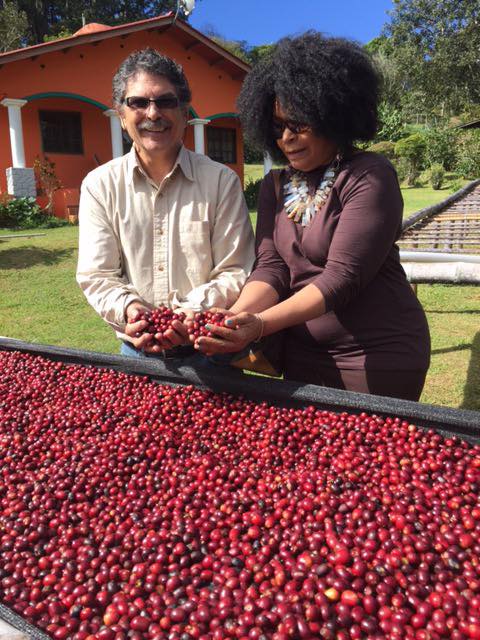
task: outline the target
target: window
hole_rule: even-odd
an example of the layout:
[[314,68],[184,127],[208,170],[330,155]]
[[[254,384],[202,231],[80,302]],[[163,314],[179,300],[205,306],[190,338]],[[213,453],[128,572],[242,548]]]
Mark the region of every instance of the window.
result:
[[81,125],[81,114],[77,112],[47,111],[40,110],[39,113],[43,152],[47,153],[78,154],[83,154],[82,128]]
[[236,130],[234,129],[215,127],[206,127],[207,136],[208,154],[213,160],[223,163],[234,164],[236,163]]

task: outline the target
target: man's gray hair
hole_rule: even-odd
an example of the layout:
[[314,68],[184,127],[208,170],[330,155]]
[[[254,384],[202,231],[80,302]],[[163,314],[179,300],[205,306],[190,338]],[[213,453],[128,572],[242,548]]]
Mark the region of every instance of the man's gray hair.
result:
[[139,73],[144,72],[156,76],[162,76],[169,80],[175,88],[177,97],[182,105],[190,104],[191,98],[191,91],[187,80],[184,74],[182,66],[170,58],[164,55],[152,48],[146,48],[132,53],[122,62],[114,76],[112,85],[113,93],[113,105],[118,108],[122,105],[124,100],[128,81]]

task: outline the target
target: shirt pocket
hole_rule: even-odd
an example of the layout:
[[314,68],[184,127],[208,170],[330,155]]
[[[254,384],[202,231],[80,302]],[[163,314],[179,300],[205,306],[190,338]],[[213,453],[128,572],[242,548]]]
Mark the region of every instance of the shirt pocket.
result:
[[185,259],[185,271],[189,274],[199,274],[211,271],[212,261],[212,251],[210,233],[210,225],[208,221],[185,221],[180,223],[179,228],[179,241],[181,252]]

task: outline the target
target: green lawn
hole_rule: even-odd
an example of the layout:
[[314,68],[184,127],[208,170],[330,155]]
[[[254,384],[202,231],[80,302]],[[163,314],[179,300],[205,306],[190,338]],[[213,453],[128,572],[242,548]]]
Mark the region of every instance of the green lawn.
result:
[[[449,197],[452,193],[451,185],[453,181],[448,181],[445,186],[438,190],[434,190],[432,187],[402,187],[401,189],[404,201],[404,217],[407,217],[423,208],[433,205]],[[462,184],[467,184],[469,181],[463,181]]]
[[[97,351],[114,352],[118,350],[118,343],[111,329],[102,321],[88,304],[75,281],[75,272],[77,257],[78,227],[71,226],[54,229],[33,230],[32,233],[44,232],[46,236],[0,241],[0,333],[6,336],[29,341]],[[26,233],[3,230],[0,235]]]
[[480,411],[480,286],[432,285],[418,285],[418,294],[427,314],[432,340],[432,358],[425,389],[421,400],[428,403],[475,410]]

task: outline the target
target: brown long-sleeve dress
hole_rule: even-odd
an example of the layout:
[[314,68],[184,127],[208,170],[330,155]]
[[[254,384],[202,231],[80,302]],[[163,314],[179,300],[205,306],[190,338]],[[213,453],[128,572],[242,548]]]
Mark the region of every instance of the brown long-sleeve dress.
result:
[[[285,378],[359,391],[418,400],[422,389],[430,357],[430,339],[425,315],[406,278],[395,243],[401,232],[403,203],[395,170],[384,156],[361,151],[344,159],[328,200],[306,228],[288,218],[283,207],[283,195],[277,202],[272,174],[267,175],[262,185],[259,198],[256,238],[257,260],[249,281],[263,281],[275,288],[282,300],[311,283],[318,287],[325,299],[327,311],[324,315],[286,330],[285,353]],[[325,166],[306,174],[311,193],[316,189],[323,175]],[[282,171],[281,186],[288,180],[287,171]]]

